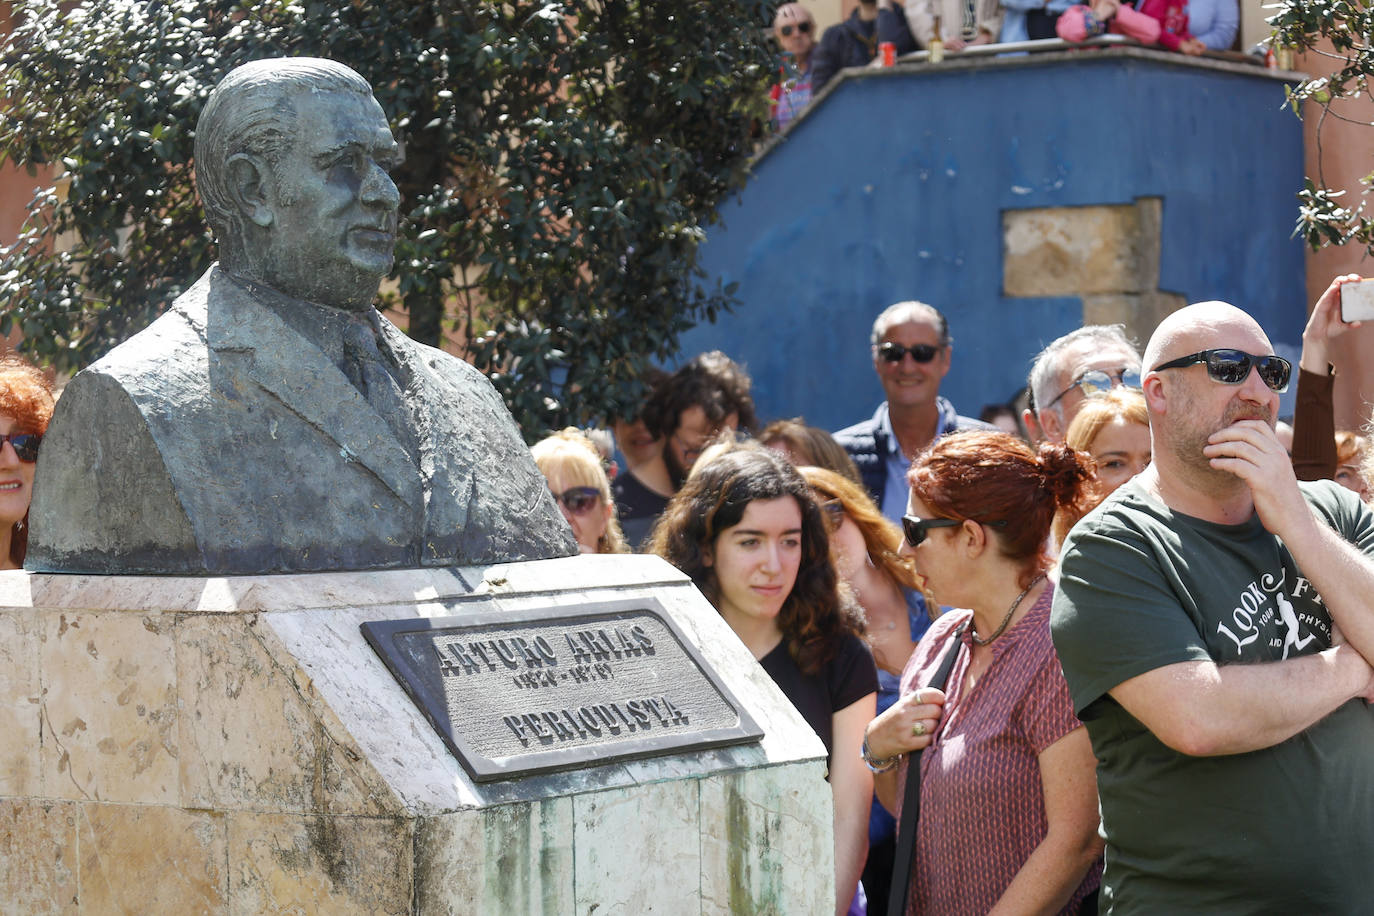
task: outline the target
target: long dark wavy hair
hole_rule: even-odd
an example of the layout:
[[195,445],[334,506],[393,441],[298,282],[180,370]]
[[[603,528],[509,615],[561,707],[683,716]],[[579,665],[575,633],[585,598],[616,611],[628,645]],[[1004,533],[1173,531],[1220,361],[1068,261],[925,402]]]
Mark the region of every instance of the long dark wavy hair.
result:
[[714,568],[705,564],[703,550],[714,546],[721,533],[739,524],[750,502],[792,496],[802,512],[801,557],[796,581],[781,610],[777,622],[793,660],[804,674],[816,675],[834,655],[844,634],[863,634],[862,613],[851,599],[842,597],[830,555],[825,523],[807,484],[784,457],[753,442],[741,442],[703,466],[699,464],[670,503],[654,529],[650,550],[687,574],[713,605],[718,603],[719,591]]

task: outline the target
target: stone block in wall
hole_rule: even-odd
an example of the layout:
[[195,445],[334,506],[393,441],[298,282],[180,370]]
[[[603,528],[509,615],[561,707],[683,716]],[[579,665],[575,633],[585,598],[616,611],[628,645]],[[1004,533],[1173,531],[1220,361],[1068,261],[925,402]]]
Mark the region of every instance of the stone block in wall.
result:
[[467,916],[472,913],[518,913],[530,916],[557,916],[577,912],[574,902],[574,840],[573,799],[565,797],[496,806],[480,810],[463,810],[422,819],[417,826],[415,874],[416,911],[430,916]]
[[78,803],[9,798],[0,800],[0,913],[33,916],[75,912],[80,904],[77,855],[77,823],[81,816]]
[[234,812],[228,816],[229,916],[251,916],[264,913],[316,913],[334,916],[405,916],[411,912],[413,821],[403,818],[309,816]]
[[192,811],[164,806],[87,803],[76,805],[80,901],[81,912],[106,914],[223,913],[226,899],[226,826],[223,814],[207,811]]
[[700,887],[702,839],[698,780],[683,780],[585,794],[574,798],[574,839],[575,913],[661,913],[667,916],[685,916],[702,913]]
[[0,613],[0,734],[20,736],[28,739],[0,744],[0,797],[34,795],[39,790],[40,706],[41,688],[39,678],[39,617],[30,612]]
[[400,810],[394,798],[355,745],[354,739],[327,708],[311,702],[312,685],[293,659],[275,656],[275,639],[263,644],[264,627],[256,614],[181,615],[177,628],[178,673],[184,706],[181,765],[184,803],[192,807],[287,812],[327,811],[338,814],[386,814]]
[[[729,916],[740,913],[777,916],[800,912],[812,904],[812,895],[833,897],[834,855],[832,835],[833,806],[829,784],[824,779],[823,767],[812,769],[794,768],[789,772],[754,770],[714,776],[701,782],[702,856],[702,913]],[[811,874],[812,883],[808,886],[795,880],[798,874]],[[789,834],[794,841],[783,845],[770,838]]]
[[1143,199],[1134,205],[1112,205],[1009,210],[1003,212],[1004,294],[1017,297],[1079,296],[1088,294],[1141,292],[1156,287],[1159,251],[1158,199]]
[[1156,290],[1130,294],[1125,293],[1089,295],[1082,296],[1084,324],[1123,324],[1134,339],[1142,344],[1147,341],[1163,318],[1188,304],[1186,298],[1179,294]]
[[173,615],[52,610],[42,613],[42,643],[38,655],[41,667],[41,790],[49,797],[149,804],[177,804],[179,792],[178,704]]

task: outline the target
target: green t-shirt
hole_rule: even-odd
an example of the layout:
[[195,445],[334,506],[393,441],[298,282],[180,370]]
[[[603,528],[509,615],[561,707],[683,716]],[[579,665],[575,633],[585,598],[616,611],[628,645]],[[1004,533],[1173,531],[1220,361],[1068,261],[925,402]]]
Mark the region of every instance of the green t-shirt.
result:
[[[1211,659],[1221,664],[1268,662],[1317,652],[1330,646],[1331,617],[1281,540],[1267,532],[1256,517],[1241,525],[1217,525],[1171,511],[1131,481],[1075,527],[1061,553],[1061,581],[1052,608],[1052,633],[1077,712],[1086,724],[1098,762],[1098,785],[1107,850],[1101,900],[1103,913],[1362,913],[1374,910],[1374,715],[1363,699],[1350,701],[1299,735],[1268,749],[1220,757],[1190,757],[1168,748],[1107,693],[1130,677],[1173,663]],[[1329,481],[1300,485],[1309,503],[1340,535],[1374,556],[1374,515],[1350,492]]]

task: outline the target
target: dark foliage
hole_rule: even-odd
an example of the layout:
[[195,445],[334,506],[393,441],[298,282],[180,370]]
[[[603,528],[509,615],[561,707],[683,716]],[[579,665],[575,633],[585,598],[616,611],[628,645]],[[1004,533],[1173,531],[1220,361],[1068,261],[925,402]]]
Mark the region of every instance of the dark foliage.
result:
[[467,356],[494,381],[529,438],[570,422],[588,422],[636,402],[645,361],[671,356],[681,331],[727,307],[731,290],[707,287],[696,264],[696,251],[721,199],[742,183],[772,66],[762,31],[770,7],[757,0],[606,0],[602,2],[345,2],[94,0],[79,4],[20,0],[0,65],[0,155],[57,181],[37,194],[18,244],[0,251],[0,333],[21,326],[27,353],[62,370],[78,370],[151,321],[214,260],[216,249],[193,192],[191,153],[195,120],[208,93],[227,70],[250,59],[280,55],[331,56],[369,78],[405,149],[406,163],[394,175],[403,195],[403,235],[385,303],[405,310],[413,337],[436,344],[449,315],[468,344]]

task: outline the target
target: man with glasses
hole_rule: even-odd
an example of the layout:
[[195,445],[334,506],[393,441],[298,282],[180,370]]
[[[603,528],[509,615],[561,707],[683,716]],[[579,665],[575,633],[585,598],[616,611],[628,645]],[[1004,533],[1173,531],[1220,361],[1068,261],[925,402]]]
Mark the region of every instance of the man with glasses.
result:
[[941,435],[967,428],[990,428],[987,424],[957,414],[951,402],[939,395],[939,385],[951,366],[952,342],[945,317],[936,308],[918,301],[903,301],[886,308],[875,320],[871,334],[873,365],[887,398],[869,419],[840,430],[834,437],[853,459],[865,485],[884,515],[899,525],[906,509],[908,494],[906,475],[912,458]]
[[1154,463],[1078,524],[1065,541],[1051,623],[1054,639],[1079,717],[1085,722],[1098,759],[1099,797],[1107,848],[1101,900],[1103,913],[1362,912],[1368,908],[1368,871],[1374,854],[1374,715],[1365,702],[1374,696],[1374,558],[1374,516],[1354,494],[1329,481],[1298,483],[1274,429],[1276,411],[1291,372],[1253,318],[1223,302],[1189,305],[1163,320],[1146,349],[1143,391],[1150,415]]
[[498,394],[480,373],[462,360],[413,341],[378,313],[372,302],[392,267],[400,196],[390,174],[402,155],[369,84],[356,72],[328,59],[286,58],[255,61],[232,70],[210,94],[194,137],[196,185],[222,257],[160,319],[71,380],[58,404],[36,476],[28,564],[42,571],[200,575],[477,564],[572,555],[577,546]]
[[[742,428],[752,432],[756,422],[750,379],[744,368],[720,351],[710,351],[693,358],[656,387],[645,404],[641,417],[650,433],[662,440],[661,457],[617,475],[612,488],[622,529],[628,543],[637,549],[643,547],[654,524],[685,479],[702,452],[722,433]],[[653,482],[667,480],[669,492],[663,492]]]
[[1033,439],[1062,442],[1078,409],[1086,398],[1115,386],[1140,387],[1141,356],[1121,325],[1087,325],[1055,340],[1042,350],[1033,363],[1028,382],[1032,404],[1023,412],[1023,422]]

